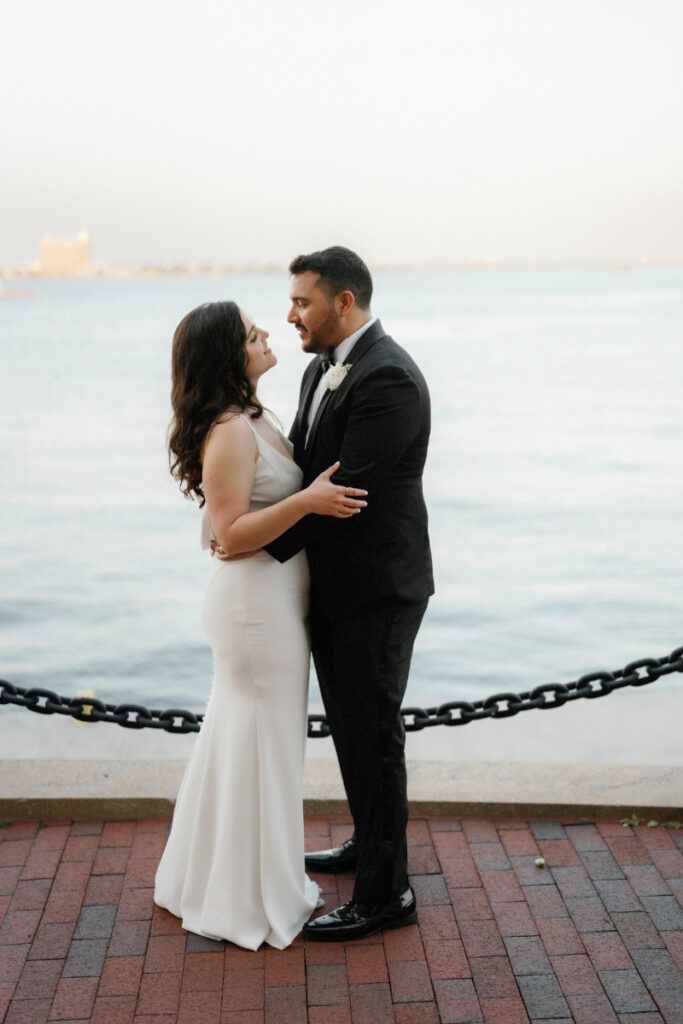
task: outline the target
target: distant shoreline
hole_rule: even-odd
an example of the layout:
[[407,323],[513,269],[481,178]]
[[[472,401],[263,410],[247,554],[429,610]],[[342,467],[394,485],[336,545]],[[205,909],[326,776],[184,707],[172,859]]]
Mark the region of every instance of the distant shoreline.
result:
[[[239,264],[190,263],[185,265],[168,265],[92,266],[87,271],[76,274],[57,274],[43,273],[36,265],[0,268],[0,280],[41,280],[70,279],[77,280],[145,278],[163,276],[220,276],[248,274],[281,274],[287,271],[287,266],[274,263],[256,264],[251,263]],[[431,273],[443,271],[554,270],[602,269],[623,272],[645,269],[683,268],[683,260],[626,260],[577,261],[549,260],[491,260],[466,261],[382,262],[370,263],[370,269],[376,273],[427,272]]]

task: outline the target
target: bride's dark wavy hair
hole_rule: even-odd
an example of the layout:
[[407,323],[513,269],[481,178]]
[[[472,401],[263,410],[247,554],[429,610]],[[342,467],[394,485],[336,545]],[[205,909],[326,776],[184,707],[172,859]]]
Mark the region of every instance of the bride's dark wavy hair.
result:
[[182,494],[204,506],[205,500],[202,484],[202,449],[210,428],[229,410],[251,410],[254,417],[262,416],[263,409],[246,374],[246,331],[237,304],[231,301],[220,301],[201,305],[186,315],[175,330],[172,348],[172,380],[171,401],[173,416],[168,431],[169,471],[178,481]]

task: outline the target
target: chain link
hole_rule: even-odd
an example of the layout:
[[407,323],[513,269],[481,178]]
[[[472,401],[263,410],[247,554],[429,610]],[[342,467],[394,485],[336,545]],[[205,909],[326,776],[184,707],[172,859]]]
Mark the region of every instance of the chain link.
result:
[[[417,731],[438,725],[459,726],[488,718],[506,718],[531,709],[549,710],[581,698],[598,699],[627,686],[645,686],[668,674],[683,672],[683,645],[669,655],[659,658],[641,658],[614,672],[598,671],[582,676],[577,681],[564,684],[552,682],[520,694],[509,692],[499,693],[475,702],[453,701],[432,708],[407,707],[400,709],[406,732]],[[82,722],[110,722],[126,728],[138,730],[148,728],[174,733],[199,732],[204,716],[184,709],[155,710],[133,703],[109,704],[92,697],[61,697],[51,690],[42,688],[23,689],[0,679],[0,704],[13,704],[43,715],[66,715]],[[322,738],[331,735],[325,715],[311,714],[308,718],[308,738]]]

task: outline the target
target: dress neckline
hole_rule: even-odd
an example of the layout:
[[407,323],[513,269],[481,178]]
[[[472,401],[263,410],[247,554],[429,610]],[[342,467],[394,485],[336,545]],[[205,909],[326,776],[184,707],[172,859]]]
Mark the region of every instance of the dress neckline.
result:
[[296,466],[296,464],[293,458],[285,454],[278,449],[258,432],[251,421],[250,417],[243,413],[242,414],[249,424],[252,431],[257,439],[257,446],[259,440],[264,443],[281,458],[290,464]]

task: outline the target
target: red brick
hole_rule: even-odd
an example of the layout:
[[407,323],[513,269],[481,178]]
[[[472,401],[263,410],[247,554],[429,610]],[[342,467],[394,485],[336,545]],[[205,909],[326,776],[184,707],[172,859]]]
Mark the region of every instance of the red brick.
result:
[[451,902],[455,915],[456,921],[477,920],[493,920],[493,913],[484,888],[478,888],[450,889]]
[[117,904],[119,900],[122,888],[123,880],[123,875],[104,875],[90,877],[84,897],[84,905],[104,905]]
[[[12,895],[22,874],[22,870],[21,866],[9,866],[11,867],[0,868],[0,895]],[[38,877],[51,877],[51,875],[46,875]]]
[[[329,964],[327,965],[312,965],[307,968],[306,976],[308,992],[308,1000],[311,1005],[349,1005],[349,981],[345,964]],[[265,993],[268,997],[268,987]],[[265,1007],[268,1011],[268,1002]]]
[[512,870],[493,870],[479,872],[488,898],[492,902],[501,902],[520,901],[524,899],[524,895],[515,874]]
[[582,863],[575,849],[567,839],[557,839],[555,840],[540,840],[538,845],[542,856],[546,861],[547,867],[566,866],[578,866]]
[[186,938],[182,935],[173,935],[171,936],[153,936],[148,939],[144,964],[144,972],[182,972],[185,955]]
[[304,819],[304,834],[306,837],[311,836],[324,836],[329,837],[329,831],[330,827],[327,815],[319,815],[307,814]]
[[173,915],[165,909],[154,905],[151,923],[151,935],[166,934],[188,934],[183,928],[181,920]]
[[461,819],[461,825],[469,844],[498,842],[498,836],[497,831],[492,822],[484,819]]
[[[234,945],[228,944],[225,951],[226,963],[225,965],[227,970],[237,970],[244,969],[249,970],[258,968],[265,969],[265,947],[255,951],[247,950]],[[337,948],[339,944],[334,943],[329,945],[333,948]]]
[[10,823],[7,829],[3,831],[0,835],[4,835],[4,840],[25,839],[32,839],[37,835],[39,823],[37,820],[27,820],[25,821],[18,821]]
[[407,961],[389,963],[389,971],[392,997],[393,1003],[406,1002],[432,1001],[434,997],[428,968],[426,963],[422,961]]
[[136,824],[135,834],[156,833],[161,834],[165,837],[167,835],[170,822],[170,819],[166,817],[156,817],[152,818],[139,819]]
[[67,841],[62,856],[62,862],[81,861],[92,863],[97,852],[99,837],[96,835],[71,835]]
[[473,1023],[483,1021],[480,1005],[471,980],[435,980],[434,985],[440,1017],[442,1024],[458,1024],[462,1022]]
[[549,955],[575,954],[584,953],[584,948],[581,939],[572,921],[566,918],[564,919],[550,919],[537,921],[538,930],[546,950]]
[[21,879],[49,878],[53,878],[59,864],[61,854],[59,850],[48,850],[39,852],[32,852],[27,859],[22,870],[21,875]]
[[137,996],[143,970],[144,956],[132,956],[130,957],[109,957],[105,959],[102,970],[98,990],[98,996]]
[[303,948],[291,948],[283,950],[268,949],[265,953],[265,987],[280,987],[290,985],[304,985],[306,980]]
[[634,833],[645,848],[649,850],[668,849],[675,849],[676,846],[670,833],[662,827],[652,828],[645,826],[641,826],[634,829]]
[[433,1002],[427,1003],[424,1002],[420,1003],[404,1003],[394,1005],[393,1010],[396,1024],[439,1024],[439,1018],[436,1006]]
[[76,923],[81,911],[83,899],[83,893],[76,891],[67,891],[58,893],[51,892],[49,897],[40,924],[55,923]]
[[665,943],[672,958],[680,970],[683,970],[683,931],[672,931],[668,932],[662,932],[661,936]]
[[651,860],[655,865],[665,879],[680,879],[683,875],[683,854],[677,850],[652,850],[650,853]]
[[110,941],[108,951],[108,956],[137,956],[145,954],[148,942],[150,921],[116,921]]
[[448,905],[450,901],[443,875],[433,874],[431,875],[413,875],[410,880],[419,907],[421,906]]
[[493,903],[492,907],[495,919],[502,937],[515,936],[525,936],[538,934],[538,927],[531,914],[526,903],[512,902],[508,903]]
[[29,999],[13,1002],[10,1006],[9,1010],[5,1019],[5,1024],[46,1024],[51,1006],[51,1000],[39,999]]
[[510,962],[506,955],[495,957],[471,958],[470,963],[473,981],[478,998],[503,998],[518,997],[519,992]]
[[126,822],[108,822],[105,824],[101,834],[100,843],[100,847],[123,847],[132,845],[136,824],[133,820]]
[[528,827],[514,831],[510,831],[499,829],[499,837],[508,856],[539,855],[539,848],[533,835]]
[[599,832],[603,837],[610,836],[622,836],[625,834],[632,835],[632,829],[622,826],[620,821],[615,820],[613,821],[596,821],[595,826]]
[[524,893],[527,903],[535,920],[553,919],[567,917],[567,909],[557,889],[553,886],[525,886]]
[[223,1009],[238,1010],[259,1010],[264,1008],[265,988],[265,971],[261,969],[226,970],[224,974],[223,993]]
[[308,1014],[309,1024],[352,1024],[350,1005],[335,1005],[313,1006],[308,1006]]
[[607,836],[606,842],[610,850],[617,861],[621,865],[646,864],[652,863],[651,857],[647,851],[635,837],[615,837]]
[[70,829],[70,836],[83,835],[91,835],[100,834],[104,824],[102,820],[94,819],[80,819],[72,822]]
[[412,846],[408,848],[408,869],[410,875],[436,873],[440,873],[440,864],[434,849],[431,845],[429,846]]
[[50,1013],[50,1020],[89,1020],[91,1015],[95,1000],[98,983],[98,979],[89,977],[79,977],[77,978],[62,978],[59,982]]
[[406,835],[408,846],[422,846],[431,845],[432,839],[429,827],[427,821],[422,818],[411,818],[407,824]]
[[74,922],[60,923],[52,923],[46,922],[40,924],[31,948],[29,959],[34,960],[42,960],[60,958],[65,958],[68,954],[75,927]]
[[432,832],[432,842],[439,859],[442,863],[446,860],[463,857],[470,857],[468,844],[465,835],[461,832],[447,831],[449,832]]
[[471,847],[471,851],[474,862],[479,872],[490,870],[503,870],[511,868],[510,862],[502,844],[498,842],[492,843],[478,843]]
[[270,1023],[276,1021],[280,1024],[306,1024],[307,1020],[306,997],[306,991],[304,986],[288,986],[266,989],[265,1002],[266,1020]]
[[505,948],[496,923],[487,921],[472,921],[468,922],[461,922],[461,935],[468,957],[505,955]]
[[620,936],[615,932],[603,932],[601,933],[587,933],[583,935],[582,939],[595,970],[626,969],[632,969],[633,965],[631,958]]
[[0,983],[0,1020],[4,1020],[13,994],[16,987],[15,983]]
[[121,875],[125,874],[130,856],[130,847],[106,847],[98,849],[92,868],[92,874],[96,876],[107,875]]
[[132,995],[127,997],[98,997],[95,1002],[92,1016],[88,1024],[133,1024],[136,1000]]
[[55,959],[50,961],[26,961],[14,994],[16,1000],[31,998],[49,999],[51,1003],[57,989],[63,966],[63,961]]
[[154,859],[135,859],[131,858],[128,863],[124,881],[124,888],[138,888],[153,887],[157,868],[157,861]]
[[225,959],[224,951],[213,953],[192,953],[185,956],[182,986],[183,992],[198,992],[220,990],[223,986]]
[[136,1015],[134,1019],[134,1024],[177,1024],[177,1013],[172,1014],[152,1015],[142,1014],[144,1015]]
[[618,1020],[610,1003],[605,995],[592,995],[570,996],[567,1000],[572,1013],[574,1024],[619,1024]]
[[346,965],[348,976],[348,984],[381,983],[386,983],[389,979],[384,949],[383,945],[368,947],[355,947],[349,944],[346,950]]
[[436,940],[458,939],[460,936],[453,910],[451,906],[434,906],[421,908],[419,912],[419,919],[418,924],[423,943],[425,939]]
[[419,928],[416,924],[399,929],[382,932],[383,944],[387,962],[396,961],[419,960],[425,959]]
[[72,862],[60,863],[54,875],[54,880],[52,889],[53,893],[65,891],[85,892],[90,874],[90,867],[87,862],[73,861]]
[[[345,963],[345,947],[343,943],[337,942],[331,942],[327,943],[307,943],[305,951],[306,965],[341,963]],[[363,953],[367,951],[368,947],[354,943],[353,947],[349,945],[349,948],[360,948]]]
[[36,852],[53,851],[62,851],[69,837],[70,826],[62,825],[49,825],[37,831],[34,841],[33,848]]
[[[486,998],[480,999],[480,1005],[484,1018],[485,1024],[529,1024],[529,1020],[523,1000],[518,997],[509,997],[505,998]],[[561,1020],[555,1024],[562,1024]]]
[[471,977],[471,970],[465,952],[463,943],[459,940],[446,940],[444,941],[425,941],[425,951],[431,977],[435,979],[454,979]]
[[136,833],[133,842],[130,854],[130,859],[152,859],[158,862],[165,848],[166,838],[165,834],[157,833]]
[[388,984],[351,985],[349,991],[351,1006],[351,1014],[353,1024],[394,1024],[390,988]]
[[0,845],[0,866],[23,866],[28,858],[32,845],[32,839],[23,839],[25,840],[3,841]]
[[639,896],[662,895],[668,895],[670,891],[669,886],[654,865],[626,865],[623,870],[634,892]]
[[187,993],[181,993],[180,1003],[177,1024],[220,1024],[221,1012],[221,991],[206,991]]
[[180,998],[181,978],[181,973],[162,973],[142,974],[136,1010],[137,1014],[172,1014],[177,1013]]
[[13,945],[31,942],[36,932],[41,916],[41,910],[7,912],[0,928],[0,946]]
[[461,831],[461,825],[459,819],[449,815],[431,815],[426,818],[429,827],[432,834],[444,831]]
[[602,992],[602,986],[590,959],[585,955],[565,955],[550,957],[553,968],[565,996],[588,995]]
[[10,912],[15,911],[37,910],[43,911],[49,895],[51,884],[51,879],[36,879],[19,882],[12,897],[7,896],[7,908]]
[[441,861],[443,877],[449,890],[460,888],[475,888],[481,886],[481,880],[473,859],[469,857],[459,857]]
[[153,890],[138,889],[124,889],[119,900],[117,915],[117,920],[151,920],[154,911]]
[[7,983],[16,982],[19,978],[31,947],[29,943],[25,944],[8,946],[2,948],[2,956],[0,956],[0,983]]

